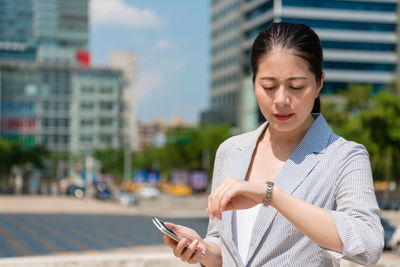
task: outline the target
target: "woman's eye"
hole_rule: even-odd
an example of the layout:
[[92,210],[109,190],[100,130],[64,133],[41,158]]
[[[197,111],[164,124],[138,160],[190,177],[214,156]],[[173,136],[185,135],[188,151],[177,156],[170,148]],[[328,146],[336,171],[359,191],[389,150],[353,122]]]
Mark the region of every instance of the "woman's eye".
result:
[[263,87],[264,90],[269,90],[267,91],[275,89],[275,87]]
[[299,87],[297,87],[291,86],[290,88],[294,90],[299,90],[303,89],[303,86]]

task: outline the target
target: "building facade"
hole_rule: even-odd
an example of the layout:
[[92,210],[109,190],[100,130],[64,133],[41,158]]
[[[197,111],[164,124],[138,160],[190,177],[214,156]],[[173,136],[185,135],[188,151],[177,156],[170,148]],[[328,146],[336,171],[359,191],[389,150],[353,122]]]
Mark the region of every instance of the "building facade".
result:
[[45,145],[52,151],[87,155],[100,148],[111,147],[115,148],[122,145],[123,109],[122,95],[126,84],[121,70],[103,67],[91,67],[88,49],[88,0],[0,0],[0,117],[1,123],[0,134],[2,138],[16,140],[27,145]]
[[[375,92],[393,82],[398,82],[399,72],[399,5],[397,0],[383,0],[379,1],[365,0],[309,0],[305,1],[289,0],[247,0],[239,1],[213,0],[211,6],[211,60],[210,111],[204,112],[205,116],[213,110],[217,110],[229,103],[236,109],[234,125],[246,130],[254,128],[262,118],[255,104],[251,80],[250,65],[250,54],[251,46],[259,31],[266,28],[274,21],[282,21],[304,23],[313,28],[319,36],[324,50],[324,70],[326,77],[323,93],[334,93],[340,90],[345,90],[349,83],[371,84]],[[232,94],[236,95],[235,101],[230,102],[222,99],[230,99]],[[216,122],[220,116],[222,122],[224,118],[215,113],[213,118]]]
[[1,0],[0,5],[0,58],[9,60],[38,61],[53,62],[59,64],[70,64],[87,63],[90,56],[88,52],[88,0]]
[[123,126],[122,133],[125,145],[129,146],[131,150],[136,150],[139,148],[138,139],[138,122],[136,105],[137,99],[136,80],[136,54],[131,51],[113,51],[110,56],[110,60],[109,64],[111,68],[122,71],[122,77],[124,82],[123,87],[122,103],[123,107],[122,116]]
[[10,63],[1,62],[0,67],[0,85],[1,109],[0,113],[1,123],[0,134],[2,138],[18,141],[29,146],[42,145],[55,152],[71,152],[75,154],[90,154],[94,149],[108,147],[119,147],[121,143],[121,115],[120,110],[122,89],[121,72],[102,68],[88,68],[37,63],[18,62]]

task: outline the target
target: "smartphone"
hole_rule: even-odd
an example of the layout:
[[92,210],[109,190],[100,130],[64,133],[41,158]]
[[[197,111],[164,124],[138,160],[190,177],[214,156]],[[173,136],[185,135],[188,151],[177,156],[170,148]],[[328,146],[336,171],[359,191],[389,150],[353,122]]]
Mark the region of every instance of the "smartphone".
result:
[[[174,232],[174,231],[169,228],[161,221],[158,218],[154,217],[153,216],[152,220],[154,224],[160,231],[168,236],[174,240],[178,242],[182,239]],[[205,256],[205,252],[203,250],[201,256]],[[186,246],[187,248],[190,244],[190,241]],[[196,249],[197,251],[197,248]]]

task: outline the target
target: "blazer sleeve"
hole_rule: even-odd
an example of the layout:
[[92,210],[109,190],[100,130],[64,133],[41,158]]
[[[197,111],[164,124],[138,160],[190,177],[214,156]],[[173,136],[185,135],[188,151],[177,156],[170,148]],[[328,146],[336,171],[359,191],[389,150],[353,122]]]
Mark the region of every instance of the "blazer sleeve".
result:
[[376,264],[380,257],[384,246],[384,234],[379,215],[379,209],[374,191],[372,173],[368,153],[363,145],[352,142],[347,142],[338,154],[342,156],[342,160],[339,166],[338,178],[335,191],[336,210],[331,211],[337,231],[343,243],[343,255],[336,253],[330,253],[334,258],[342,257],[348,260],[364,265],[371,265]]
[[[215,159],[214,163],[214,167],[212,180],[212,184],[211,191],[214,191],[225,177],[221,177],[222,173],[223,166],[226,161],[227,150],[229,149],[230,138],[221,144],[217,150]],[[209,221],[208,228],[205,238],[202,240],[206,241],[211,242],[215,244],[221,248],[221,242],[218,229],[219,222],[217,218],[211,219],[210,217]]]

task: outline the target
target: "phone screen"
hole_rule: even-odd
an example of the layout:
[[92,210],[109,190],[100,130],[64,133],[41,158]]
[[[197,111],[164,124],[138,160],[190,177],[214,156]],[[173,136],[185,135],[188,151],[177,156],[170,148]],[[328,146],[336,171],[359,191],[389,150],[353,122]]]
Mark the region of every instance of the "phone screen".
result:
[[166,230],[175,235],[178,236],[174,231],[169,228],[161,221],[159,221],[162,225],[163,226],[164,226]]

